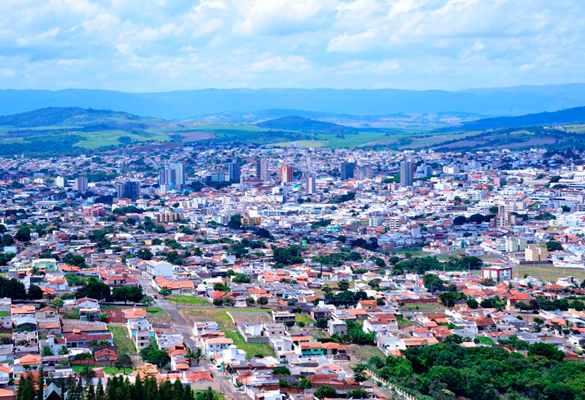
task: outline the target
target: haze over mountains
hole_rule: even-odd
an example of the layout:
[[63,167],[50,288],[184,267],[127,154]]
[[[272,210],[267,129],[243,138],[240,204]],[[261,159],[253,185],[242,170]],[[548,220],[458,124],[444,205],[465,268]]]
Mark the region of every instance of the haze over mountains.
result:
[[152,93],[129,93],[101,90],[72,89],[55,91],[37,90],[0,90],[0,115],[14,114],[49,107],[75,107],[116,110],[138,115],[174,119],[187,119],[205,115],[248,112],[279,109],[300,110],[307,112],[359,115],[383,115],[401,113],[433,113],[456,112],[487,116],[510,116],[565,109],[585,105],[585,84],[563,84],[565,85],[522,86],[507,88],[475,89],[453,92],[436,90],[420,91],[387,89],[367,90],[303,89],[213,89]]

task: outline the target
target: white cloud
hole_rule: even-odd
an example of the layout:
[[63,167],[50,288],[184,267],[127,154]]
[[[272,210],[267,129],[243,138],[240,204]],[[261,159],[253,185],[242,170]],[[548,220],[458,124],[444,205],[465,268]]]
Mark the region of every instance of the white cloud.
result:
[[582,28],[585,23],[585,3],[576,0],[379,0],[46,0],[0,0],[0,88],[38,88],[91,87],[138,91],[241,86],[255,87],[278,86],[311,87],[372,87],[395,84],[400,87],[425,88],[457,88],[537,83],[555,83],[584,80],[582,72],[585,65],[585,40]]

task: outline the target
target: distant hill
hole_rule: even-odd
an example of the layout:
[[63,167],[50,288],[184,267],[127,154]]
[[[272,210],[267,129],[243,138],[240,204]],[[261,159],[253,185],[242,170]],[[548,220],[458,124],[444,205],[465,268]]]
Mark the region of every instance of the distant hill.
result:
[[554,112],[545,112],[514,117],[485,118],[474,121],[468,122],[462,124],[463,129],[468,130],[480,130],[506,128],[515,128],[529,126],[556,125],[577,124],[585,123],[585,107],[577,107]]
[[278,130],[294,130],[307,132],[312,131],[324,133],[352,133],[357,131],[351,128],[332,123],[326,122],[295,116],[287,116],[258,123],[257,122],[256,126],[269,129]]
[[96,127],[109,128],[113,126],[130,125],[136,127],[146,122],[155,122],[155,119],[145,118],[123,112],[117,112],[106,110],[85,109],[77,107],[49,107],[28,112],[4,116],[0,116],[0,126],[9,126],[15,128],[63,127],[86,127],[91,126]]
[[220,113],[249,112],[272,109],[300,110],[314,112],[359,115],[385,115],[403,113],[431,114],[445,112],[458,112],[489,116],[513,116],[545,111],[554,111],[585,105],[585,84],[566,84],[564,85],[522,86],[506,88],[474,89],[459,91],[430,90],[424,91],[388,89],[365,90],[331,89],[212,89],[151,93],[129,93],[101,90],[68,89],[55,91],[41,90],[0,90],[0,115],[19,113],[47,107],[75,107],[99,109],[114,109],[138,115],[177,120],[183,120],[194,116]]

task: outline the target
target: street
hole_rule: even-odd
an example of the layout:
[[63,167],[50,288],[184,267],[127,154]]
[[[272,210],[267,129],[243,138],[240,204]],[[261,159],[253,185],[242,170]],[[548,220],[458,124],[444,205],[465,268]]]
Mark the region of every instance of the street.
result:
[[[185,345],[195,349],[196,345],[192,332],[192,326],[181,313],[177,306],[169,302],[160,296],[155,300],[157,305],[167,313],[170,317],[174,328],[183,334]],[[214,379],[219,383],[220,391],[227,399],[241,400],[248,399],[244,393],[238,391],[227,378],[216,369],[209,360],[202,360],[200,364],[205,368],[212,371]],[[150,296],[158,294],[151,286],[147,279],[140,274],[136,272],[134,274],[137,278],[145,293]]]

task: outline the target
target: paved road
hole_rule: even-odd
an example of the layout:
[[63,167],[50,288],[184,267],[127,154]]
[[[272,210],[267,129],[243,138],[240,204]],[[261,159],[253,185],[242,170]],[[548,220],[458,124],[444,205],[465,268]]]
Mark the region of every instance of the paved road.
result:
[[[165,311],[170,317],[173,325],[177,331],[183,334],[185,344],[192,348],[197,347],[192,332],[192,325],[186,319],[177,305],[170,303],[160,296],[155,300],[157,305]],[[242,400],[247,399],[246,395],[238,390],[207,360],[203,360],[200,365],[208,369],[214,371],[213,376],[219,384],[220,392],[229,399]],[[143,288],[144,292],[151,296],[157,293],[151,286],[148,280],[138,273],[133,274],[138,278],[140,284]],[[206,308],[205,305],[199,308]]]

